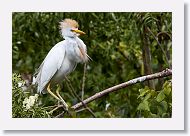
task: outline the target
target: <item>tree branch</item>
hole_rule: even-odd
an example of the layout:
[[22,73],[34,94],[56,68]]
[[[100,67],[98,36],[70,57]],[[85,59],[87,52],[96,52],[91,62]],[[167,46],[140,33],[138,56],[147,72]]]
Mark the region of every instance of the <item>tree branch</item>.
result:
[[82,91],[81,94],[81,98],[83,102],[84,99],[84,90],[86,77],[86,62],[84,65],[83,77],[81,91]]
[[164,70],[160,72],[144,76],[136,78],[120,84],[109,88],[102,91],[84,100],[82,104],[82,102],[80,102],[72,106],[71,108],[75,110],[80,108],[84,106],[84,104],[87,104],[95,100],[100,98],[109,93],[120,90],[120,89],[125,88],[129,86],[134,84],[139,83],[146,81],[165,77],[170,76],[172,75],[172,71],[171,69],[168,69]]
[[167,63],[170,68],[171,68],[168,58],[163,48],[162,47],[161,43],[158,41],[158,39],[150,29],[149,27],[147,28],[148,30],[154,38],[158,44],[160,48],[163,53]]
[[81,101],[81,103],[91,114],[94,118],[96,118],[95,114],[93,112],[82,100],[77,94],[74,90],[74,89],[69,79],[65,78],[67,82],[66,82],[69,89],[70,89],[70,93],[71,91],[75,97],[80,101]]

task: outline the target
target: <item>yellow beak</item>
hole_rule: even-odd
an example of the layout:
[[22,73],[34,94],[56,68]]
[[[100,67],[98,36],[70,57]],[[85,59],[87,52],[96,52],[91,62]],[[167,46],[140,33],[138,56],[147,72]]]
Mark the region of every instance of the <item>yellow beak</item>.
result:
[[86,33],[80,30],[76,29],[74,29],[70,30],[79,34],[86,34]]

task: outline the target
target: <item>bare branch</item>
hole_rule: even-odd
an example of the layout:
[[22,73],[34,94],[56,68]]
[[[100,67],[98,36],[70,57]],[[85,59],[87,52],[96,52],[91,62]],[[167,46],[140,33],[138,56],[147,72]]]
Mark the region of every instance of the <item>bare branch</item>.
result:
[[55,117],[53,118],[59,118],[63,116],[65,112],[64,110],[63,112],[58,115]]
[[84,65],[83,77],[82,84],[81,92],[82,90],[81,98],[83,102],[84,99],[84,90],[86,77],[86,62]]
[[120,84],[109,88],[102,91],[84,100],[82,104],[82,102],[80,102],[72,106],[71,108],[75,110],[84,106],[84,105],[89,103],[95,100],[100,98],[109,93],[117,91],[123,88],[125,88],[131,85],[142,82],[154,79],[161,78],[165,77],[170,76],[172,75],[172,71],[171,69],[167,69],[160,72],[156,73],[140,77],[136,78]]
[[72,92],[75,97],[80,101],[81,101],[81,103],[91,114],[94,118],[96,118],[95,114],[93,112],[82,100],[77,94],[74,90],[74,89],[69,79],[67,78],[65,78],[66,80],[67,85],[70,90],[70,92]]

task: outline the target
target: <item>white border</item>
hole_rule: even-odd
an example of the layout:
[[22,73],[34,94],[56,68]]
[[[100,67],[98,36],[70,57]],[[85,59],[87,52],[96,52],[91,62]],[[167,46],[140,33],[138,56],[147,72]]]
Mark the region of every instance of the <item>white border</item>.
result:
[[[1,32],[0,35],[1,41],[0,48],[1,46],[0,53],[1,66],[0,69],[0,87],[1,85],[0,104],[1,110],[0,115],[1,119],[0,120],[1,129],[6,130],[184,130],[184,18],[183,1],[175,0],[156,0],[158,1],[150,0],[127,0],[123,1],[103,0],[94,1],[88,0],[78,0],[80,1],[72,0],[66,1],[58,0],[54,1],[40,0],[31,0],[33,1],[20,0],[10,1],[12,0],[7,0],[0,4],[0,28]],[[122,118],[102,119],[104,118],[96,119],[89,118],[71,119],[46,119],[42,118],[38,119],[31,118],[13,119],[12,116],[12,111],[11,107],[12,103],[11,99],[12,95],[12,85],[12,54],[12,12],[33,12],[33,11],[37,12],[41,11],[58,12],[74,12],[72,11],[81,12],[87,12],[91,11],[102,12],[112,12],[110,11],[119,12],[172,12],[172,39],[173,53],[172,55],[173,59],[172,63],[173,67],[173,74],[172,78],[173,82],[173,105],[172,118],[167,119],[163,118],[160,119],[156,118],[152,119],[140,118]]]

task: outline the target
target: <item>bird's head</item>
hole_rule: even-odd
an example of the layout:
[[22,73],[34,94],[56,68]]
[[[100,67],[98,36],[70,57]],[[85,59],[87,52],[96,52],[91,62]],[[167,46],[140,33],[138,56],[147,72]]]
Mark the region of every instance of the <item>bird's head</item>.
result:
[[84,34],[86,33],[78,29],[79,25],[78,24],[75,20],[69,19],[64,19],[64,20],[60,22],[60,27],[62,36],[65,37],[74,37],[78,36],[82,34]]

